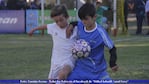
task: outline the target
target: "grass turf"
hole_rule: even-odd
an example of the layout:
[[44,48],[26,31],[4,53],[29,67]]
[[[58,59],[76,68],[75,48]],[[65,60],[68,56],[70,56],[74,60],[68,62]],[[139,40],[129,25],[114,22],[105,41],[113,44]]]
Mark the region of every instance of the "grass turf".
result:
[[[50,67],[50,60],[52,45],[52,41],[50,36],[48,35],[43,36],[39,35],[35,35],[32,37],[27,36],[29,35],[21,34],[1,34],[0,37],[0,79],[47,79]],[[108,71],[112,78],[115,79],[149,79],[149,60],[148,62],[149,56],[149,37],[145,36],[132,36],[134,35],[124,36],[122,35],[115,38],[112,38],[114,41],[117,47],[118,59],[119,71],[114,73],[113,73],[109,67],[108,66]],[[107,49],[105,49],[105,56],[108,63],[109,58],[109,54]]]

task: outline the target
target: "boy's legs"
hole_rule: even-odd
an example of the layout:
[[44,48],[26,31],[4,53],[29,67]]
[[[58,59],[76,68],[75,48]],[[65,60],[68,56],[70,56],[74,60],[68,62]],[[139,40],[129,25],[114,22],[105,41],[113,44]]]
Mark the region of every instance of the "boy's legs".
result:
[[61,80],[66,80],[68,76],[73,69],[75,64],[75,60],[77,60],[73,58],[75,57],[71,57],[67,59],[70,59],[68,60],[64,60],[65,62],[60,66],[63,67],[59,70],[58,75],[58,79]]
[[[55,80],[66,80],[67,78],[67,77],[72,70],[72,67],[69,65],[64,65],[62,66],[56,67],[56,68],[51,71],[53,72],[50,72],[49,77],[49,81],[52,80],[50,81]],[[54,83],[53,82],[49,82],[49,84],[60,84],[64,84],[66,83],[58,82],[55,81]]]
[[72,70],[71,66],[69,65],[64,65],[62,69],[60,70],[58,74],[58,78],[59,80],[63,80],[67,79],[67,77]]
[[111,79],[107,71],[102,71],[104,72],[100,73],[100,75],[99,79],[104,80],[111,80]]
[[104,80],[109,82],[106,84],[114,84],[114,82],[110,76],[109,75],[107,71],[104,71],[101,73],[100,74],[99,80]]
[[48,79],[51,80],[56,80],[54,79],[58,80],[56,79],[61,80],[62,80],[66,79],[69,74],[72,70],[72,67],[69,65],[63,65],[65,66],[61,66],[54,68],[56,69],[51,69],[51,71],[50,71]]
[[66,60],[60,63],[56,64],[51,64],[51,70],[50,68],[49,78],[48,76],[49,80],[66,80],[67,78],[67,77],[74,67],[75,59],[71,58],[68,60]]

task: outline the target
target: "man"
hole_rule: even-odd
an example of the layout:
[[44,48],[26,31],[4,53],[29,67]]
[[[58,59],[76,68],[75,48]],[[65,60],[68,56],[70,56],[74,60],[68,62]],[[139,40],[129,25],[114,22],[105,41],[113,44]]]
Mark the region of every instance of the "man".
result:
[[126,30],[128,30],[128,24],[127,20],[129,11],[132,12],[134,12],[134,0],[125,0],[124,3],[124,14],[125,22]]
[[[145,7],[146,17],[147,15],[147,22],[149,26],[149,0],[147,0]],[[149,31],[148,29],[147,35],[149,35]]]
[[142,34],[142,27],[143,21],[145,14],[145,2],[142,0],[135,0],[135,10],[137,21],[137,28],[136,35]]

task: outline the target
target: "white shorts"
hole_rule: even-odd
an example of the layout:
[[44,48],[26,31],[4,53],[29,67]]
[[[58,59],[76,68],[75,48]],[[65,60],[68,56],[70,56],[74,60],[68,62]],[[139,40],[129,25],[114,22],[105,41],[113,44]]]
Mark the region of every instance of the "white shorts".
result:
[[62,70],[65,65],[67,65],[71,67],[71,71],[74,67],[75,61],[75,59],[71,57],[66,60],[56,64],[51,63],[50,71],[49,74],[48,79],[58,79],[58,74],[60,70]]

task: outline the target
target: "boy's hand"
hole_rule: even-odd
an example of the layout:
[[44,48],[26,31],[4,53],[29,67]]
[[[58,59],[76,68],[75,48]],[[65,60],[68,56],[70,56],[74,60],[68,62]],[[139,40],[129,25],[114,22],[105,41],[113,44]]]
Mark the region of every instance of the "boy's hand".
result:
[[118,70],[118,66],[117,65],[112,67],[111,68],[113,72],[119,71]]
[[66,30],[66,37],[69,38],[70,38],[71,34],[72,36],[73,30],[73,25],[70,24]]
[[27,34],[30,36],[32,36],[34,31],[34,29],[33,29]]

